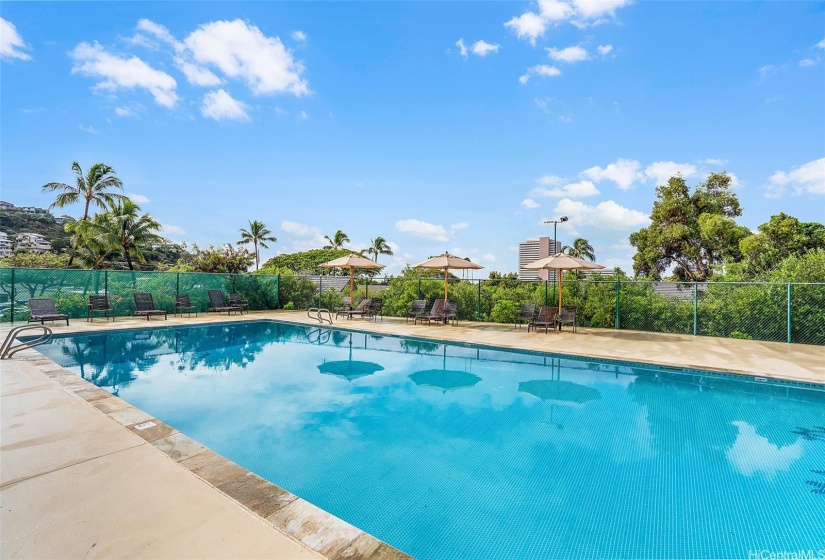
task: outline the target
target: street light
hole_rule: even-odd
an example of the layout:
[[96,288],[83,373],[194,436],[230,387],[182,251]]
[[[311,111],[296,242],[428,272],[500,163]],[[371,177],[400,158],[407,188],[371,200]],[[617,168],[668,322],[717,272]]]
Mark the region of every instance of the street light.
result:
[[[554,254],[558,253],[557,248],[557,225],[568,221],[568,216],[563,216],[556,220],[545,220],[544,223],[553,223],[554,227],[553,248]],[[553,277],[554,275],[554,297],[556,290],[556,279],[558,272],[554,272]]]

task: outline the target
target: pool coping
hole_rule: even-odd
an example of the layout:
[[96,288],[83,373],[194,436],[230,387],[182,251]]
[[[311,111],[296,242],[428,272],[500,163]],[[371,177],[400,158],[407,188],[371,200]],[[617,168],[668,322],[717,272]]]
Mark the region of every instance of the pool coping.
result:
[[56,383],[65,391],[84,401],[104,415],[147,442],[174,462],[258,517],[267,525],[329,560],[405,560],[413,557],[270,482],[217,453],[169,425],[70,371],[34,349],[20,351],[18,360],[24,361]]

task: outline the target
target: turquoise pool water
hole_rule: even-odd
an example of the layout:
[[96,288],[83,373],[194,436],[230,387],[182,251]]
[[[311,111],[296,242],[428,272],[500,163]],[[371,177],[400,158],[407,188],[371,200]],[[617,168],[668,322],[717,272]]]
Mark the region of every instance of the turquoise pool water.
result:
[[39,349],[42,353],[263,477],[420,559],[463,558],[745,558],[760,551],[819,551],[825,549],[825,393],[824,388],[667,368],[435,342],[264,321],[64,336]]

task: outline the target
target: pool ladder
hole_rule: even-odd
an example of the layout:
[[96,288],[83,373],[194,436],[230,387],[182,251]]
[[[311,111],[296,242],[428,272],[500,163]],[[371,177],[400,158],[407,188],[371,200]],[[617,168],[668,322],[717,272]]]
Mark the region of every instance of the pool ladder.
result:
[[[313,307],[313,308],[308,309],[307,313],[308,317],[316,320],[320,323],[328,322],[330,325],[333,323],[331,313],[329,309],[323,308],[317,308]],[[326,318],[321,315],[325,313],[327,316]]]
[[[6,337],[0,349],[0,359],[4,359],[9,358],[19,351],[51,342],[53,332],[51,328],[41,325],[25,325],[13,328]],[[29,330],[41,330],[42,334],[33,340],[25,341],[19,341],[20,343],[16,345],[13,343],[17,340],[20,333]]]

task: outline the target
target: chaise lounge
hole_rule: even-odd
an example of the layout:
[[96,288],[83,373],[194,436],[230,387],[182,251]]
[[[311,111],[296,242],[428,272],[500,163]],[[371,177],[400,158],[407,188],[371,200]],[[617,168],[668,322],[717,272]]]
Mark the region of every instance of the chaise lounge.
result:
[[544,306],[540,308],[538,316],[535,321],[530,322],[528,325],[528,333],[532,330],[536,331],[539,329],[543,328],[546,334],[551,328],[555,330],[556,323],[555,319],[557,312],[557,308],[555,307]]
[[414,318],[414,325],[419,321],[426,321],[428,325],[433,321],[443,322],[444,318],[444,309],[445,299],[436,299],[434,302],[429,314],[423,314]]
[[210,304],[209,311],[220,312],[226,311],[229,316],[234,311],[242,314],[242,308],[237,305],[227,305],[226,301],[223,294],[220,290],[209,290],[207,291]]
[[168,319],[168,315],[167,311],[161,309],[157,309],[154,303],[153,297],[151,293],[133,293],[133,297],[135,305],[135,309],[133,313],[133,317],[144,316],[150,321],[151,316],[163,316],[165,321]]
[[58,313],[54,301],[48,298],[33,298],[28,300],[28,305],[30,314],[27,322],[40,322],[42,326],[46,320],[52,321],[61,320],[65,320],[68,327],[69,319],[68,315]]

